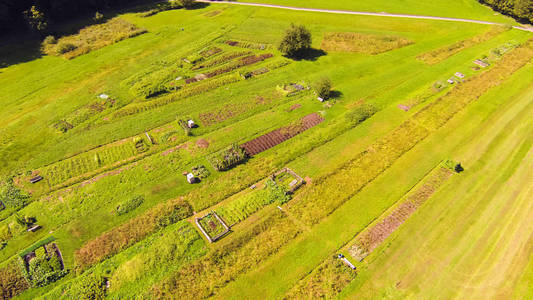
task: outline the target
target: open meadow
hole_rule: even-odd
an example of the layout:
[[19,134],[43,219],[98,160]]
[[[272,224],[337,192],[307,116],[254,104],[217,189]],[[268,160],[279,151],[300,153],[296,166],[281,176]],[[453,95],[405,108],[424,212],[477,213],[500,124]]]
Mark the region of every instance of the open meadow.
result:
[[[533,33],[513,28],[517,23],[472,0],[430,1],[335,1],[259,0],[254,2],[291,6],[475,19],[503,24],[496,25],[434,20],[336,14],[217,3],[199,3],[190,9],[150,5],[115,11],[105,21],[44,39],[40,55],[11,43],[0,44],[0,299],[168,299],[313,299],[317,298],[360,299],[525,299],[533,297],[533,228],[530,221],[533,214]],[[286,56],[277,48],[290,24],[304,25],[312,35],[311,49],[298,59]],[[330,98],[318,100],[316,84],[327,77],[332,83]]]

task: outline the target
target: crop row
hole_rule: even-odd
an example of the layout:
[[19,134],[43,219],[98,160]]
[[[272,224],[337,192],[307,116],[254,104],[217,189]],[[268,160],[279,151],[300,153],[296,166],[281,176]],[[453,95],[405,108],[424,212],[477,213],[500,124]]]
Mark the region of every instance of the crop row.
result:
[[301,198],[292,208],[302,221],[312,224],[317,223],[320,219],[328,215],[355,193],[385,170],[397,159],[429,135],[430,131],[438,129],[469,103],[477,99],[489,89],[503,82],[507,77],[526,64],[533,58],[532,40],[504,56],[497,66],[471,79],[465,83],[451,90],[445,95],[423,109],[390,133],[372,145],[357,158],[347,163],[341,168],[329,175],[314,181],[313,188],[307,189],[301,194]]
[[251,42],[245,41],[241,41],[229,40],[224,43],[230,46],[244,48],[260,50],[265,50],[269,49],[273,46],[269,44]]
[[137,154],[135,146],[130,142],[125,142],[121,144],[109,146],[104,148],[100,148],[80,154],[45,167],[39,170],[42,176],[47,179],[51,187],[57,185],[75,177],[94,171],[107,165],[110,165],[119,161],[133,156]]
[[218,69],[212,71],[206,74],[207,78],[209,78],[217,76],[222,74],[227,73],[245,66],[251,65],[262,61],[269,58],[273,57],[273,55],[269,53],[265,54],[262,54],[258,56],[254,55],[250,55],[242,58],[228,65]]
[[196,70],[205,68],[209,68],[220,65],[224,64],[236,58],[252,54],[252,52],[248,51],[242,51],[240,52],[233,52],[227,53],[215,58],[205,62],[196,65],[191,68],[192,70]]

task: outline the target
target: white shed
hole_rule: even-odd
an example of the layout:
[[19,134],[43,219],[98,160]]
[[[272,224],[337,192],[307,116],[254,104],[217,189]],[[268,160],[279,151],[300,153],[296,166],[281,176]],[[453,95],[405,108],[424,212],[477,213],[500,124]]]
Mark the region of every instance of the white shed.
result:
[[195,122],[193,120],[189,120],[188,119],[187,124],[189,128],[194,128],[195,126]]
[[189,172],[186,176],[188,183],[192,184],[195,183],[196,179],[194,175],[195,174],[190,173]]

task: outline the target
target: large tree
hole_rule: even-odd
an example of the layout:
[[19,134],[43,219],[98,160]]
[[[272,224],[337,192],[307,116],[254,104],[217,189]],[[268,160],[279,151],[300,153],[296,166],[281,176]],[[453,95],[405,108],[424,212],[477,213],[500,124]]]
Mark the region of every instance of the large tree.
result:
[[312,38],[311,34],[308,29],[303,26],[297,26],[291,23],[291,26],[286,32],[280,44],[278,49],[287,56],[292,57],[300,57],[306,53],[311,47]]

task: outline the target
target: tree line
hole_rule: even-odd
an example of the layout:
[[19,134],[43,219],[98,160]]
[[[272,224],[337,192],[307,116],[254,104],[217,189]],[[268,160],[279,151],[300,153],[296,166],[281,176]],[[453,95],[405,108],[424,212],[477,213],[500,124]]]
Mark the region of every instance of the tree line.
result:
[[533,0],[478,0],[480,3],[485,4],[491,7],[495,10],[504,14],[512,17],[522,22],[526,22],[533,23]]
[[42,31],[50,24],[66,21],[85,15],[94,15],[98,12],[102,11],[151,2],[156,2],[156,0],[0,0],[0,35],[31,30]]

